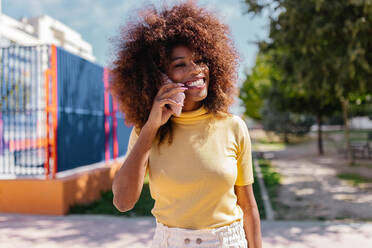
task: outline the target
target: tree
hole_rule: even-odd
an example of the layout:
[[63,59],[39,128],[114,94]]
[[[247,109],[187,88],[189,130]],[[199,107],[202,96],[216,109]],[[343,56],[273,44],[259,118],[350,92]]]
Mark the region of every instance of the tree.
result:
[[271,80],[279,78],[279,74],[274,68],[271,63],[269,59],[269,55],[262,53],[258,53],[256,60],[255,66],[252,68],[251,72],[246,74],[246,78],[241,88],[239,97],[243,101],[245,108],[245,115],[253,119],[258,120],[262,120],[262,116],[260,112],[263,105],[264,99],[268,91],[271,86]]
[[372,4],[367,0],[309,0],[305,1],[289,0],[276,0],[272,1],[254,0],[246,0],[248,8],[247,13],[260,14],[264,8],[276,11],[270,22],[270,37],[269,41],[261,43],[261,47],[282,51],[274,57],[276,65],[283,70],[285,77],[294,78],[291,82],[311,96],[317,95],[324,99],[330,96],[337,98],[342,107],[343,117],[345,125],[345,138],[347,146],[349,160],[352,164],[349,134],[348,112],[351,98],[356,95],[364,95],[372,91],[372,85],[370,81],[372,77],[372,35]]
[[283,108],[281,105],[283,98],[280,91],[276,91],[276,87],[272,87],[269,92],[267,97],[264,100],[264,102],[260,112],[263,118],[262,119],[263,128],[268,131],[273,131],[276,133],[283,135],[283,140],[287,145],[289,142],[289,134],[294,134],[300,136],[307,134],[314,123],[313,118],[309,114],[301,113],[296,113],[292,112],[287,108]]
[[[324,97],[318,93],[316,94],[308,94],[302,87],[291,82],[294,78],[282,72],[281,68],[276,65],[274,58],[279,56],[282,52],[272,49],[267,49],[261,48],[256,60],[256,63],[251,72],[247,77],[240,91],[240,97],[245,105],[245,114],[252,118],[261,120],[266,123],[268,122],[275,122],[274,117],[278,117],[278,123],[271,125],[264,124],[265,129],[269,126],[275,126],[277,131],[282,130],[286,133],[290,133],[290,126],[294,128],[293,132],[296,132],[294,125],[301,125],[301,122],[292,121],[293,125],[288,125],[286,128],[278,126],[286,124],[283,118],[281,118],[280,113],[284,116],[294,116],[297,114],[304,117],[310,114],[316,117],[318,126],[318,150],[319,154],[323,154],[322,123],[323,117],[332,114],[340,108],[338,103],[333,96]],[[271,113],[270,117],[262,116],[262,109],[264,100],[268,100],[265,109],[264,113]],[[307,116],[305,119],[310,120]],[[306,124],[310,123],[308,120]]]
[[266,117],[262,120],[263,128],[267,131],[272,131],[279,134],[283,134],[283,140],[285,144],[289,144],[289,134],[294,134],[300,136],[307,134],[310,130],[310,129],[314,122],[313,118],[311,116],[303,114],[298,114],[288,111],[279,111],[272,105],[267,101],[265,101],[261,113]]

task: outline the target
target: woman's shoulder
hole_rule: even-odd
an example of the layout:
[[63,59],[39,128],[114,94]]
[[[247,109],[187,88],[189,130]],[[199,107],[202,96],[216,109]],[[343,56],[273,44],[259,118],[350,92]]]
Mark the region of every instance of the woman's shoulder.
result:
[[229,113],[222,113],[215,118],[224,124],[227,127],[239,130],[244,129],[248,128],[247,127],[244,120],[239,116],[235,114]]

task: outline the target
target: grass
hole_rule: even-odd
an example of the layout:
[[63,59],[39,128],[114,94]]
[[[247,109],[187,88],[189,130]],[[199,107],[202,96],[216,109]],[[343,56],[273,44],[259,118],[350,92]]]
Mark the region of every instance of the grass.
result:
[[311,142],[313,138],[309,135],[305,135],[301,136],[290,134],[289,137],[289,141],[290,141],[287,145],[293,146],[306,143]]
[[367,161],[367,163],[363,163],[359,161],[357,162],[359,163],[356,163],[352,166],[358,166],[363,167],[372,168],[372,163],[368,163]]
[[256,151],[263,150],[276,151],[280,150],[284,150],[286,146],[285,145],[284,143],[253,143],[252,145],[252,149]]
[[271,146],[269,145],[276,146],[280,146],[284,147],[287,145],[296,145],[306,143],[311,141],[312,137],[308,135],[302,135],[300,136],[292,134],[288,134],[288,138],[289,142],[288,144],[284,144],[283,137],[272,132],[268,131],[263,131],[259,134],[255,135],[253,130],[252,133],[251,137],[253,142],[251,143],[256,143],[260,145],[266,145]]
[[[365,143],[368,141],[368,133],[372,132],[372,130],[350,130],[350,136],[349,138],[350,142],[354,142]],[[341,145],[343,146],[345,142],[344,137],[344,131],[324,131],[325,137],[328,137],[334,135],[341,135],[342,139]]]
[[281,177],[279,173],[275,172],[271,164],[268,160],[260,159],[258,161],[260,165],[261,170],[263,177],[263,179],[269,195],[269,197],[271,200],[272,205],[275,210],[276,207],[276,201],[278,193],[278,190],[280,186]]
[[337,177],[344,180],[349,181],[353,186],[357,186],[361,184],[368,183],[372,183],[372,178],[368,178],[358,175],[360,174],[350,173],[340,173],[342,174],[338,174]]
[[258,143],[268,145],[283,145],[285,144],[281,141],[275,141],[267,139],[266,139],[260,138],[262,139],[257,140]]
[[260,186],[259,188],[258,180],[257,176],[256,171],[254,168],[257,165],[254,165],[253,170],[254,175],[254,179],[253,188],[254,193],[257,204],[259,210],[260,216],[261,219],[265,219],[266,217],[263,201],[261,195]]
[[[352,134],[357,134],[355,135],[362,134],[367,134],[372,131],[371,129],[360,129],[362,130],[355,129],[351,129],[350,132]],[[344,130],[323,130],[324,133],[343,134],[344,132]]]
[[151,209],[153,208],[154,202],[150,195],[149,185],[147,182],[143,187],[141,195],[138,201],[133,209],[127,212],[122,213],[115,208],[113,204],[113,194],[111,190],[110,191],[102,192],[100,199],[94,202],[87,204],[79,204],[75,205],[70,208],[69,214],[101,214],[121,216],[151,216]]
[[151,198],[149,186],[148,177],[147,175],[144,180],[144,185],[140,197],[138,201],[132,210],[123,213],[119,211],[114,207],[113,202],[113,194],[111,190],[101,193],[101,198],[98,200],[88,204],[77,204],[70,207],[69,214],[101,214],[121,216],[152,216],[151,211],[154,205],[154,200]]

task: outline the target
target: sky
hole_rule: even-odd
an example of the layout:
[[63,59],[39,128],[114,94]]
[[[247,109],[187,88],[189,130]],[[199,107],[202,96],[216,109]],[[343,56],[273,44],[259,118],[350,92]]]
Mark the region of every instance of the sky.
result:
[[[96,63],[104,66],[109,64],[112,59],[112,44],[109,39],[118,35],[120,26],[125,24],[129,16],[133,16],[139,10],[145,6],[152,4],[159,7],[165,0],[60,0],[2,0],[2,13],[16,19],[23,17],[30,17],[44,15],[48,15],[60,21],[81,34],[83,39],[90,43],[93,47],[93,53],[97,60]],[[231,35],[237,49],[241,57],[239,69],[239,86],[245,78],[245,72],[249,70],[254,64],[256,55],[258,48],[255,42],[267,38],[269,29],[267,16],[255,16],[244,14],[246,7],[243,0],[198,0],[198,4],[209,8],[215,11],[223,22],[227,24],[231,30]],[[168,0],[167,3],[176,2]]]

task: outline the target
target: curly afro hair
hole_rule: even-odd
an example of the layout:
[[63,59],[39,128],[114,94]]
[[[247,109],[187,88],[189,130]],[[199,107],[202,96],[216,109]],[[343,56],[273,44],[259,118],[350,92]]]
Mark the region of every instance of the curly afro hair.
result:
[[[229,28],[220,22],[214,13],[198,6],[193,1],[186,1],[171,7],[165,7],[159,12],[154,6],[141,12],[139,20],[128,22],[126,26],[122,27],[115,51],[116,57],[112,63],[110,91],[118,102],[120,110],[125,114],[126,124],[133,125],[138,129],[142,128],[146,122],[150,113],[154,99],[162,82],[161,71],[165,71],[172,48],[179,44],[185,45],[201,56],[209,68],[210,78],[207,97],[202,101],[208,112],[217,116],[221,113],[228,113],[229,106],[234,102],[234,98],[237,93],[236,83],[237,77],[238,55],[231,40]],[[170,120],[158,130],[159,145],[169,133],[169,143],[172,143],[172,124]]]

